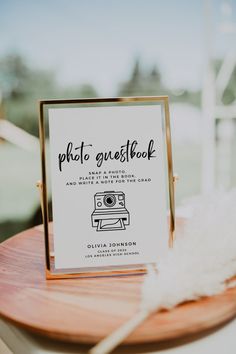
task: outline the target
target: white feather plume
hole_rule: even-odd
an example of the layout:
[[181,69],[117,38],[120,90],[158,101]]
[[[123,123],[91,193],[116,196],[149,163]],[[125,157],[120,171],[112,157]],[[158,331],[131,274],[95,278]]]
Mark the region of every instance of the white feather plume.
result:
[[90,354],[103,354],[108,353],[123,340],[147,317],[152,313],[161,309],[170,309],[185,301],[192,300],[196,300],[201,297],[216,295],[222,292],[229,286],[236,285],[235,282],[231,283],[225,282],[236,275],[236,189],[227,194],[217,193],[213,196],[199,199],[195,206],[193,217],[186,222],[183,230],[177,234],[173,249],[170,249],[156,265],[157,272],[150,266],[142,287],[142,293],[140,305],[140,312],[124,325],[104,340],[91,350]]
[[181,233],[177,234],[174,246],[157,265],[158,273],[153,270],[149,271],[144,281],[142,289],[142,299],[141,306],[151,311],[157,310],[161,308],[169,309],[186,300],[194,300],[204,296],[211,296],[219,293],[225,290],[226,286],[225,281],[236,275],[236,189],[230,193],[226,194],[219,193],[207,198],[200,200],[194,211],[193,217],[186,222],[184,229]]

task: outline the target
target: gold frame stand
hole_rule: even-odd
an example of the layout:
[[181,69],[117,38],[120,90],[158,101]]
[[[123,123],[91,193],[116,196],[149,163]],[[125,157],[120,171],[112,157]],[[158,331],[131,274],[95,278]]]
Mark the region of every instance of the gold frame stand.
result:
[[171,249],[173,247],[175,236],[174,237],[175,225],[175,203],[176,183],[178,179],[178,176],[173,174],[172,150],[171,143],[170,122],[169,103],[168,96],[144,96],[140,97],[128,97],[106,98],[78,99],[54,100],[43,100],[39,101],[39,119],[40,139],[41,153],[42,175],[42,180],[37,181],[37,186],[39,190],[42,215],[44,227],[45,252],[46,268],[46,279],[56,279],[82,277],[106,276],[123,275],[142,273],[146,272],[146,265],[137,265],[133,267],[124,266],[118,269],[117,267],[108,267],[105,269],[82,270],[78,269],[68,270],[55,270],[55,256],[49,232],[48,208],[47,187],[46,166],[45,125],[44,108],[53,105],[87,104],[91,105],[110,104],[120,104],[161,103],[163,107],[165,126],[165,133],[166,143],[168,176],[169,198],[170,207],[169,238],[168,242]]

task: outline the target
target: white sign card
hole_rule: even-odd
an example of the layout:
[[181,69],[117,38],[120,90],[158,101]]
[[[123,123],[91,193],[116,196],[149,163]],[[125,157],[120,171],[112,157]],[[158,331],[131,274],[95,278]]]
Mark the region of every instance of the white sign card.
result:
[[89,106],[81,105],[56,105],[48,108],[50,172],[52,193],[55,269],[69,270],[74,269],[100,269],[109,267],[132,266],[156,262],[167,251],[169,234],[166,191],[168,190],[166,166],[166,155],[165,134],[163,130],[163,107],[159,102],[150,104],[139,102],[139,104],[123,105],[93,105]]

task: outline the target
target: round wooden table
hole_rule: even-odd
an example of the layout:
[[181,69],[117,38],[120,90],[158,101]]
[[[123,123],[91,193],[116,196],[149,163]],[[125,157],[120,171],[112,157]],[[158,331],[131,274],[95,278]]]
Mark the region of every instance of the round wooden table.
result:
[[[44,247],[42,225],[23,232],[7,240],[0,245],[0,316],[25,329],[48,337],[71,342],[82,343],[95,343],[109,334],[132,316],[138,310],[140,295],[140,290],[143,279],[143,275],[113,277],[54,280],[45,280]],[[223,294],[195,302],[186,303],[170,311],[163,311],[155,314],[148,319],[126,339],[125,344],[144,343],[174,339],[203,332],[227,321],[234,317],[236,313],[236,288],[232,288]]]

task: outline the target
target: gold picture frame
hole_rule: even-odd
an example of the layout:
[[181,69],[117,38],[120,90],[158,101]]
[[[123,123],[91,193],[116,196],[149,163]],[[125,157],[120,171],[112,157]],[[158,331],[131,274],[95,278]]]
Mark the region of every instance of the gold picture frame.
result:
[[65,99],[39,100],[39,128],[40,142],[42,179],[36,184],[39,188],[40,192],[41,205],[44,229],[45,253],[46,277],[48,279],[56,279],[80,277],[86,277],[124,275],[146,272],[146,265],[137,265],[134,267],[107,267],[103,269],[98,268],[94,270],[79,270],[74,269],[70,271],[56,270],[54,264],[53,235],[50,231],[49,217],[48,194],[47,168],[46,165],[46,151],[45,112],[48,108],[57,105],[63,106],[72,105],[70,106],[83,105],[93,106],[100,105],[124,105],[153,104],[157,103],[162,105],[164,118],[165,130],[166,155],[167,159],[168,189],[168,194],[170,214],[169,219],[169,247],[173,246],[175,226],[175,189],[174,187],[175,179],[173,172],[172,149],[171,142],[170,117],[169,108],[169,101],[168,96],[141,96],[137,97],[127,97],[105,98],[71,99]]

